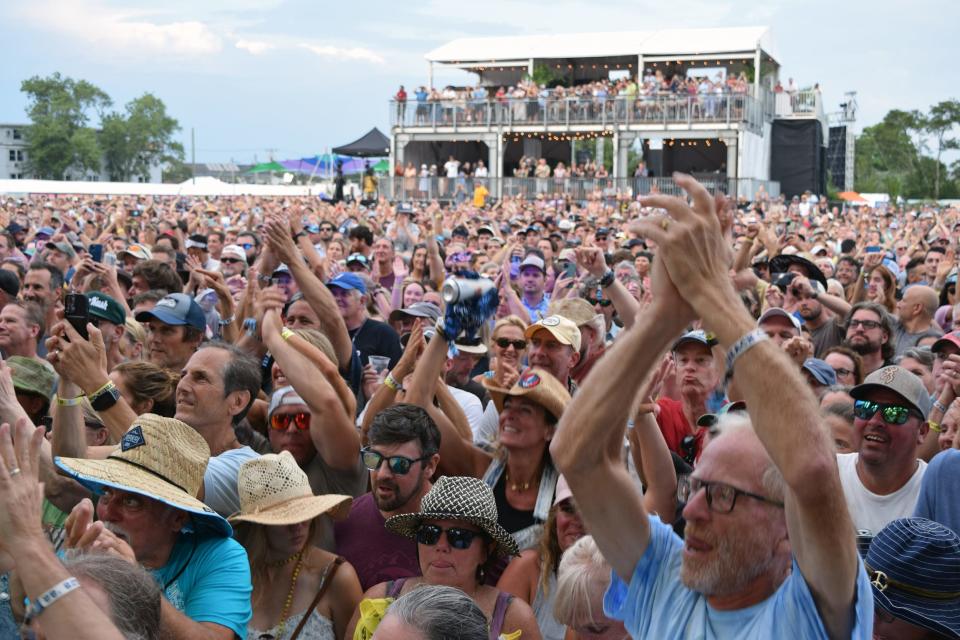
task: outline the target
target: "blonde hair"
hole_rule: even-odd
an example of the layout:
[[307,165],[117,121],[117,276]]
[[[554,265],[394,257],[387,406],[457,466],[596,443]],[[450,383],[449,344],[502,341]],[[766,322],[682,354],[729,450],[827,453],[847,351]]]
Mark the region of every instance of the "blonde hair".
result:
[[[251,600],[253,608],[257,607],[274,577],[276,567],[266,561],[268,549],[267,525],[245,522],[239,522],[234,527],[236,540],[243,546],[247,553],[251,572],[252,596]],[[318,524],[318,519],[310,520],[310,526],[307,538],[303,551],[304,565],[312,566],[309,561],[310,553]]]
[[523,332],[525,331],[528,325],[518,315],[510,314],[496,321],[493,330],[493,335],[495,336],[500,328],[504,326],[514,326],[519,328]]
[[302,328],[294,330],[296,334],[321,351],[333,364],[339,368],[339,362],[332,343],[324,333],[315,329]]
[[558,584],[554,608],[554,617],[561,623],[569,627],[578,627],[593,623],[603,618],[603,610],[594,612],[591,602],[591,595],[605,592],[610,582],[611,567],[604,558],[591,535],[585,535],[564,552],[560,562],[558,574]]

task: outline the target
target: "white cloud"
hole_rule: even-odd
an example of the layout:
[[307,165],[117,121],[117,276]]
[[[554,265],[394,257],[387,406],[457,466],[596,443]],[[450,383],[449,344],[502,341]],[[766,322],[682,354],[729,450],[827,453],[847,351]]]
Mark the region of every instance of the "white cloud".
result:
[[145,20],[142,13],[126,13],[104,7],[99,4],[85,0],[47,0],[33,3],[24,8],[22,14],[34,27],[83,41],[99,49],[128,54],[164,54],[178,56],[203,56],[219,52],[222,48],[222,39],[205,24],[194,20],[179,21],[162,24]]
[[328,45],[317,45],[301,43],[300,47],[322,57],[329,57],[346,60],[354,60],[365,61],[377,64],[382,64],[386,61],[380,55],[368,49],[360,47],[353,47],[347,48]]
[[276,48],[273,44],[261,41],[245,40],[240,40],[235,43],[235,47],[248,52],[253,55],[261,55],[267,51]]

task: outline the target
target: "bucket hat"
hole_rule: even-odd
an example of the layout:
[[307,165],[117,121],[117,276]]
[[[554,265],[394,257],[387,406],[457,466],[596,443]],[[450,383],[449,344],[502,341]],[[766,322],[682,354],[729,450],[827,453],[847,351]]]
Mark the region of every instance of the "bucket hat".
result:
[[503,555],[514,556],[519,555],[518,545],[511,535],[498,524],[498,513],[492,489],[480,479],[462,476],[444,476],[439,479],[422,499],[420,511],[416,513],[400,514],[387,519],[385,525],[389,531],[405,537],[414,538],[417,530],[424,520],[456,520],[468,522],[481,528],[486,535],[497,544],[497,552]]
[[247,522],[265,525],[290,525],[312,520],[322,514],[327,513],[337,519],[347,516],[352,500],[350,496],[333,494],[313,495],[307,475],[298,465],[289,451],[283,451],[279,454],[267,454],[247,461],[240,468],[238,482],[241,510],[227,519],[231,522]]

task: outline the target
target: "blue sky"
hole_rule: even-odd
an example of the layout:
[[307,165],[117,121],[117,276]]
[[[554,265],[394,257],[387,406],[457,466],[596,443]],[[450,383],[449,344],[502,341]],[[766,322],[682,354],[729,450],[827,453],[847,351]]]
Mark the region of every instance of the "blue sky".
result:
[[[660,28],[770,25],[781,57],[783,78],[793,76],[801,86],[820,81],[828,110],[834,110],[847,90],[858,91],[858,129],[878,121],[890,108],[923,109],[943,99],[960,98],[955,67],[960,47],[955,30],[960,21],[960,4],[954,0],[916,0],[908,5],[888,0],[811,0],[807,1],[679,0],[655,3],[620,0],[486,0],[474,3],[428,1],[331,3],[321,0],[166,0],[162,2],[99,0],[33,0],[0,4],[0,39],[6,49],[0,71],[0,122],[26,122],[25,99],[18,89],[23,78],[55,72],[89,80],[112,96],[117,107],[148,90],[162,99],[183,128],[179,136],[189,151],[189,128],[197,129],[197,161],[264,160],[271,151],[276,159],[308,156],[355,139],[375,125],[387,132],[389,98],[401,83],[409,86],[427,82],[425,52],[456,37]],[[470,78],[462,72],[436,73],[437,82]]]

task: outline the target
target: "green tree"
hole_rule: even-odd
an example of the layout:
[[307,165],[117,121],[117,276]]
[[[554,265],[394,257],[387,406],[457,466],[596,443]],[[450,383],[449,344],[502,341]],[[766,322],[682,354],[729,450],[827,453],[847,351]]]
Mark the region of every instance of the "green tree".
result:
[[111,100],[105,92],[87,81],[63,77],[57,72],[46,78],[35,76],[22,82],[20,90],[28,96],[27,112],[32,124],[25,130],[28,170],[36,176],[45,179],[64,179],[70,170],[84,171],[100,171],[101,154],[95,132],[89,125],[92,113],[99,115],[111,105]]
[[165,104],[152,94],[147,93],[127,104],[123,114],[114,112],[103,118],[100,139],[104,151],[107,171],[111,180],[126,181],[139,177],[145,181],[149,179],[150,167],[183,160],[184,152],[182,145],[172,140],[173,134],[180,129],[178,122],[167,114]]
[[162,173],[162,182],[167,183],[181,183],[191,178],[193,175],[192,168],[180,159],[173,159],[167,163]]
[[933,137],[936,144],[935,157],[934,198],[939,200],[941,188],[941,158],[944,151],[960,148],[960,142],[953,134],[954,130],[960,123],[960,102],[955,99],[939,102],[931,108],[929,116],[926,121],[927,130]]

